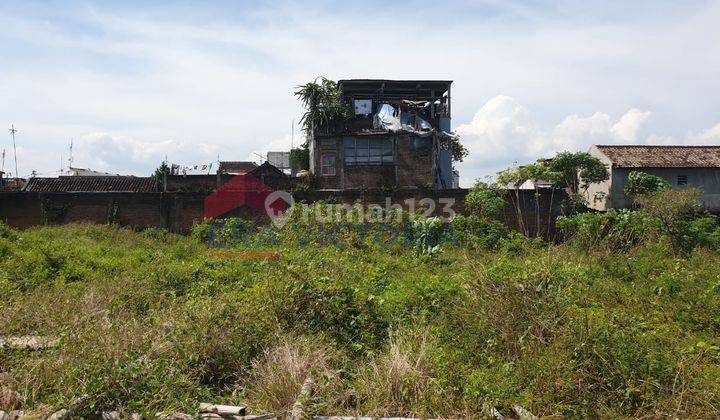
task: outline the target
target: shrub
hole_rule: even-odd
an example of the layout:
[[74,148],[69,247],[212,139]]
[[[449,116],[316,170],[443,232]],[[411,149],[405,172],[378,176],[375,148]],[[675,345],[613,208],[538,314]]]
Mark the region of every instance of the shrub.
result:
[[623,192],[630,198],[651,194],[671,188],[670,184],[665,180],[658,176],[639,171],[631,171],[628,176],[628,179]]
[[604,213],[581,213],[571,216],[562,216],[557,219],[556,226],[573,244],[587,250],[594,249],[605,249],[613,251],[619,251],[626,250],[644,243],[653,238],[657,237],[659,226],[658,220],[644,212],[627,210],[610,210]]
[[506,191],[495,186],[491,186],[483,182],[477,182],[468,193],[465,199],[466,209],[473,215],[482,219],[498,217],[508,204],[506,197]]
[[695,245],[694,238],[689,234],[688,223],[699,214],[702,208],[701,196],[703,191],[698,188],[688,188],[679,190],[671,189],[663,190],[651,195],[638,197],[638,202],[643,210],[659,220],[662,231],[669,239],[675,251],[682,252],[689,252]]
[[452,227],[457,238],[462,244],[469,245],[476,245],[486,249],[498,249],[511,235],[510,229],[501,222],[492,220],[487,220],[475,215],[468,216],[460,215],[456,215],[452,221]]
[[366,366],[360,369],[353,389],[362,404],[363,412],[374,416],[391,417],[406,417],[427,416],[444,409],[447,401],[436,375],[434,364],[429,353],[434,344],[426,331],[391,332],[389,343],[383,352],[370,360]]

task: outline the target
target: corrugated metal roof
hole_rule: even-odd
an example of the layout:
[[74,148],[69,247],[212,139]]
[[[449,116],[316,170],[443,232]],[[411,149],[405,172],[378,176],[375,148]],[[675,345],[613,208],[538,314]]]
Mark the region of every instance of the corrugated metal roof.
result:
[[30,179],[23,191],[40,192],[157,192],[159,189],[155,178],[149,177],[113,176],[62,176],[58,178],[34,178]]
[[662,168],[667,167],[671,168],[710,167],[720,167],[720,146],[663,146],[629,145],[620,146],[610,145],[596,145],[598,149],[610,159],[615,167],[634,168]]

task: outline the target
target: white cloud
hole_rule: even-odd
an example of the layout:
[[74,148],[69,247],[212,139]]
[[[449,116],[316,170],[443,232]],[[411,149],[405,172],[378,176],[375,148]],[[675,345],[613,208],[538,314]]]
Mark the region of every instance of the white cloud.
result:
[[619,142],[630,143],[635,143],[638,139],[639,133],[643,125],[652,113],[648,111],[644,111],[634,108],[626,112],[617,123],[613,125],[612,130],[613,137]]
[[[467,180],[562,149],[582,150],[593,142],[643,142],[649,132],[662,132],[656,138],[668,142],[688,138],[698,142],[716,140],[715,128],[702,131],[716,122],[720,96],[707,93],[720,91],[720,43],[706,41],[720,38],[720,2],[713,1],[672,5],[642,2],[619,6],[606,2],[574,7],[520,7],[507,2],[437,4],[453,16],[453,25],[432,32],[422,23],[438,11],[431,6],[401,10],[406,21],[401,31],[395,23],[402,6],[389,6],[388,13],[378,15],[372,4],[330,11],[312,2],[278,2],[256,9],[250,5],[222,10],[223,6],[136,9],[107,4],[69,4],[57,9],[0,4],[0,49],[7,58],[0,70],[0,118],[19,126],[19,164],[22,172],[55,170],[71,136],[77,140],[76,164],[113,172],[150,173],[166,153],[172,161],[189,164],[219,155],[224,159],[242,159],[280,144],[289,136],[291,119],[298,120],[302,112],[292,88],[321,74],[332,78],[375,77],[382,78],[453,79],[453,121],[464,134],[472,154],[460,173]],[[0,146],[10,149],[7,136],[0,136]],[[363,11],[372,17],[356,25]]]
[[201,143],[192,143],[169,140],[154,142],[143,141],[130,137],[113,135],[106,133],[90,133],[76,140],[74,144],[74,166],[110,172],[130,172],[141,171],[145,168],[154,169],[168,156],[174,162],[185,165],[193,165],[214,162],[216,158],[217,146]]
[[478,110],[470,123],[461,125],[455,129],[470,152],[467,161],[459,164],[463,186],[470,186],[476,179],[493,174],[499,170],[518,164],[528,163],[544,157],[549,157],[560,151],[587,151],[592,144],[720,144],[720,124],[697,133],[690,132],[681,140],[669,135],[652,134],[645,136],[641,134],[646,131],[651,112],[633,108],[628,110],[615,120],[609,114],[602,112],[595,112],[588,116],[571,115],[567,116],[551,129],[546,130],[532,117],[532,113],[512,97],[501,95],[490,100]]

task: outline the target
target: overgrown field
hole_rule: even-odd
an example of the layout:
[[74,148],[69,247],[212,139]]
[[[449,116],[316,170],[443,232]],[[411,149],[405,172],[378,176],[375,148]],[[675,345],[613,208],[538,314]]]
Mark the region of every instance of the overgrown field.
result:
[[196,412],[198,402],[248,405],[250,412],[287,410],[293,403],[305,377],[311,373],[317,381],[309,412],[328,415],[350,414],[481,418],[489,406],[504,409],[519,404],[537,415],[562,415],[568,417],[718,417],[720,408],[720,255],[701,246],[685,254],[674,254],[663,240],[628,248],[587,251],[570,244],[556,246],[524,242],[491,250],[453,245],[430,256],[398,248],[279,245],[280,259],[221,258],[198,240],[151,229],[140,233],[115,227],[82,225],[38,228],[20,232],[0,226],[0,336],[39,335],[60,338],[57,347],[41,350],[0,349],[0,410],[21,408],[43,412],[65,407],[82,394],[90,396],[80,409],[87,415],[108,409],[153,416],[158,411]]

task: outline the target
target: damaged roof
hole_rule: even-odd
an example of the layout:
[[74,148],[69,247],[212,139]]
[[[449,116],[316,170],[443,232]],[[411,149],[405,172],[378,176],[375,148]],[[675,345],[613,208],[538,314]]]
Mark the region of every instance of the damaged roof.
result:
[[61,176],[57,178],[31,178],[22,190],[30,192],[157,192],[159,189],[155,178],[149,177],[117,176]]
[[614,167],[627,168],[701,168],[720,167],[720,146],[670,146],[626,145],[621,146],[609,145],[598,145],[594,146],[611,160]]
[[449,90],[452,81],[434,80],[398,80],[376,79],[346,79],[338,81],[338,85],[343,95],[358,97],[365,97],[372,98],[379,95],[385,98],[428,100],[442,97],[445,92]]

